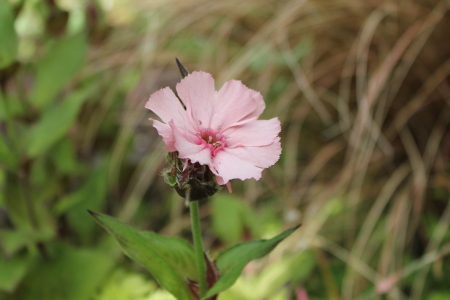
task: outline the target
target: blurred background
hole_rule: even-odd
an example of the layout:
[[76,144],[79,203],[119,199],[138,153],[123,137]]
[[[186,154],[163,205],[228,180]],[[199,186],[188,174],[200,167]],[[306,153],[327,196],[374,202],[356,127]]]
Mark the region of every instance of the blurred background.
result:
[[233,288],[220,296],[219,300],[393,299],[450,300],[450,127],[450,0],[415,0],[358,1],[354,0],[177,1],[111,0],[85,1],[55,0],[0,0],[0,299],[99,300],[160,300],[173,298],[158,287],[147,271],[123,255],[118,245],[88,216],[87,209],[111,215],[139,229],[190,239],[189,216],[182,199],[159,176],[166,163],[163,143],[148,119],[154,115],[143,107],[152,92],[166,86],[174,87],[181,77],[175,63],[176,56],[189,71],[202,70],[213,74],[218,89],[226,80],[237,79],[263,95],[267,106],[262,119],[278,117],[282,124],[281,139],[283,150],[279,163],[264,171],[261,181],[233,181],[233,194],[224,189],[201,205],[205,244],[212,257],[223,248],[248,239],[268,238],[299,223],[303,226],[265,258],[249,264]]

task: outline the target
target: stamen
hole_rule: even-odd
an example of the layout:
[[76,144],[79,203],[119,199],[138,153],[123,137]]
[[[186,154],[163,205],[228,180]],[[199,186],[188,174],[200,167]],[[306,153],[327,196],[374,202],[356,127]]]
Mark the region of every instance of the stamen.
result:
[[[198,136],[199,139],[197,143],[200,145],[201,144],[205,146],[203,147],[210,149],[213,156],[215,156],[217,152],[222,150],[225,149],[226,143],[225,139],[230,138],[223,134],[219,133],[215,130],[210,128],[202,128],[198,132],[194,133]],[[220,125],[219,128],[221,128]]]
[[220,124],[217,129],[218,130],[220,130],[222,127]]

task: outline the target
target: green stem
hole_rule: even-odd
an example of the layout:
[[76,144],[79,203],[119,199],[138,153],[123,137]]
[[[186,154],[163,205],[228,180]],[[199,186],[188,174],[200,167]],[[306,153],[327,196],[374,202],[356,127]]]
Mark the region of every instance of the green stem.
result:
[[194,245],[195,259],[200,289],[200,294],[202,298],[207,291],[206,272],[206,263],[205,265],[203,250],[201,234],[199,212],[199,201],[190,201],[190,206],[191,222],[192,230]]

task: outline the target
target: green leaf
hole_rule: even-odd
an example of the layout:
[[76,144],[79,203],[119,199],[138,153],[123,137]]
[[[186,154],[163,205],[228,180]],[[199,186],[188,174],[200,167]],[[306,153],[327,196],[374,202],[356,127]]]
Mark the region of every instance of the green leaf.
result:
[[155,282],[148,280],[144,274],[133,272],[119,268],[112,273],[103,285],[93,300],[148,300],[150,294],[157,290],[157,286]]
[[86,37],[82,34],[77,34],[75,35],[69,36],[57,41],[42,60],[38,62],[37,67],[36,84],[31,95],[31,101],[36,108],[41,109],[49,104],[54,98],[64,87],[81,67],[83,66],[86,50]]
[[162,257],[166,261],[175,269],[176,269],[186,278],[196,281],[198,280],[196,267],[195,265],[194,250],[191,244],[185,240],[175,237],[168,237],[157,234],[153,232],[140,232],[150,243],[159,245],[154,251],[158,251],[158,255]]
[[17,38],[14,27],[14,15],[9,1],[0,1],[0,35],[1,39],[0,46],[0,69],[6,67],[11,64],[15,60],[17,52]]
[[269,240],[258,240],[242,243],[227,249],[219,255],[216,261],[217,266],[220,271],[221,277],[207,293],[204,297],[205,299],[214,295],[231,287],[240,275],[247,263],[254,259],[262,257],[271,252],[280,242],[286,238],[298,228],[298,226],[285,231]]
[[96,225],[94,220],[86,215],[86,210],[101,210],[106,202],[107,190],[108,163],[105,162],[88,177],[86,181],[79,189],[60,200],[55,207],[54,212],[57,214],[61,214],[67,212],[67,221],[73,231],[77,233],[83,244],[87,244],[93,241],[95,232],[94,229]]
[[111,258],[98,251],[82,249],[72,249],[65,246],[56,256],[49,260],[41,261],[24,280],[17,294],[15,299],[23,300],[49,299],[54,300],[89,300],[92,296],[113,266],[114,262]]
[[13,292],[24,277],[35,260],[35,257],[31,255],[18,255],[11,258],[6,258],[0,255],[0,291]]
[[71,175],[79,173],[83,168],[82,162],[77,159],[76,148],[74,144],[69,137],[64,137],[52,150],[52,154],[51,159],[55,165],[58,172],[63,175]]
[[220,194],[212,200],[212,227],[215,233],[220,239],[229,244],[237,242],[241,240],[243,233],[243,221],[241,216],[241,212],[244,204],[242,200],[232,195]]
[[426,298],[426,300],[443,300],[450,299],[450,292],[446,291],[432,291]]
[[16,169],[18,165],[18,161],[17,157],[14,153],[10,144],[6,141],[6,137],[2,134],[0,134],[0,164],[2,163],[11,169]]
[[25,143],[27,144],[26,150],[28,155],[33,158],[42,154],[65,136],[74,122],[82,105],[93,91],[92,86],[75,92],[66,97],[63,102],[56,106],[52,107],[44,113],[40,120],[31,130]]
[[2,193],[0,193],[0,210],[3,209],[5,209],[5,192],[6,174],[6,170],[2,169],[0,169],[0,191],[1,189]]
[[214,197],[212,201],[212,227],[216,235],[224,242],[230,244],[236,243],[242,241],[244,230],[251,230],[252,235],[256,235],[257,230],[260,222],[256,222],[255,214],[243,199],[229,194],[221,194]]
[[154,233],[140,233],[129,226],[110,217],[90,212],[100,225],[106,229],[120,244],[126,254],[131,258],[141,263],[150,271],[161,286],[171,293],[178,299],[182,300],[195,299],[188,286],[187,278],[192,279],[195,275],[194,254],[192,246],[185,241],[177,238],[160,236]]
[[20,117],[26,115],[27,111],[27,109],[24,104],[24,102],[17,98],[16,95],[6,94],[2,94],[4,93],[0,92],[0,121],[8,121],[8,119],[12,119],[16,117]]
[[32,242],[32,237],[29,233],[25,231],[21,231],[16,229],[17,230],[0,230],[0,250],[7,256],[13,256],[16,252]]
[[293,286],[298,286],[300,282],[304,281],[307,276],[308,276],[315,265],[314,255],[310,252],[302,252],[301,254],[288,257],[284,257],[277,261],[265,267],[256,277],[253,286],[259,289],[253,294],[259,298],[266,298],[280,290],[287,282],[291,282]]

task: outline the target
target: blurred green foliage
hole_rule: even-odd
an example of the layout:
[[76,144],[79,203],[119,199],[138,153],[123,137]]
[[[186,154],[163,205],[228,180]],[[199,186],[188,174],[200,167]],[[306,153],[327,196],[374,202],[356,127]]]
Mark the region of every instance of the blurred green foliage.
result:
[[[293,27],[287,30],[281,26],[295,10],[296,1],[268,1],[268,6],[252,0],[236,10],[213,2],[188,4],[180,1],[173,9],[147,1],[0,0],[0,300],[44,299],[57,300],[173,300],[172,296],[158,286],[143,268],[122,256],[118,244],[97,226],[86,210],[105,212],[139,228],[189,238],[188,219],[181,199],[166,186],[158,174],[164,166],[163,146],[148,122],[144,104],[151,92],[167,85],[173,86],[179,79],[174,59],[177,55],[188,68],[194,66],[215,74],[223,81],[233,77],[261,90],[267,105],[265,115],[271,118],[278,114],[283,123],[282,139],[283,153],[279,163],[264,174],[263,184],[233,182],[234,193],[220,192],[202,208],[206,239],[212,258],[222,249],[254,238],[270,238],[306,219],[308,231],[291,237],[267,258],[248,264],[233,287],[220,295],[219,300],[295,299],[295,290],[304,287],[311,299],[339,299],[349,286],[360,292],[357,299],[405,299],[423,282],[423,300],[449,300],[448,280],[450,272],[448,256],[449,230],[441,215],[450,197],[445,160],[448,143],[443,139],[440,160],[436,164],[446,176],[436,177],[425,191],[433,200],[413,208],[415,212],[424,212],[416,220],[404,205],[417,202],[418,168],[411,168],[412,195],[405,197],[394,188],[389,196],[390,178],[411,155],[414,163],[419,150],[404,146],[408,149],[387,158],[391,165],[380,163],[380,153],[370,157],[352,173],[337,173],[336,179],[329,174],[353,169],[341,164],[347,154],[337,155],[352,136],[346,126],[358,117],[352,110],[361,106],[357,101],[337,102],[346,95],[335,88],[361,80],[356,74],[347,81],[335,65],[351,65],[352,50],[358,31],[345,31],[346,23],[363,27],[363,21],[390,9],[359,6],[354,10],[349,1],[338,4],[319,1],[301,17],[292,17]],[[394,25],[389,18],[381,28],[388,28],[389,34],[376,34],[374,40],[390,43],[373,45],[363,58],[378,62],[400,37],[392,32],[401,33],[409,28],[396,19]],[[325,107],[336,114],[336,124],[327,128],[308,105],[316,97],[324,97]],[[411,126],[415,139],[432,136],[425,125],[444,109],[437,107]],[[384,275],[403,271],[399,286],[382,296],[375,289]],[[433,78],[425,59],[407,75],[414,77],[406,88],[415,94],[418,77]],[[448,53],[437,33],[439,48],[428,42],[433,63],[448,60]],[[384,105],[374,116],[387,115],[390,121],[376,128],[383,130],[395,123],[397,111],[387,109]],[[407,20],[408,26],[419,19],[415,14],[428,11],[427,4],[419,7],[411,4],[412,14],[398,10],[398,16],[411,15],[414,20]],[[351,189],[339,188],[331,194],[327,188],[343,178],[352,178]],[[366,185],[359,185],[359,168],[369,169],[379,165],[381,172],[368,172]],[[448,87],[443,83],[439,95],[424,103],[430,106],[445,97]],[[397,233],[403,229],[413,232],[401,247]],[[389,139],[396,152],[408,135]],[[308,70],[321,85],[316,89],[305,80]],[[368,212],[373,206],[379,214],[373,222]],[[339,49],[340,38],[347,39],[348,48]],[[379,94],[385,96],[396,89],[390,86]],[[333,147],[323,146],[326,139],[337,142]],[[349,6],[350,17],[338,15]],[[384,152],[385,139],[376,143]],[[401,107],[407,105],[397,99],[392,103]],[[324,39],[326,51],[316,45]],[[367,236],[354,238],[359,232],[368,232]],[[415,96],[400,90],[408,100]],[[399,65],[408,65],[411,54]],[[428,257],[427,245],[435,246]],[[365,161],[362,154],[354,161]],[[360,276],[350,284],[353,274]],[[437,54],[442,47],[444,59]],[[358,64],[358,73],[366,70]],[[321,17],[311,21],[306,16]]]
[[80,114],[99,93],[97,79],[87,77],[76,79],[85,62],[89,42],[87,18],[78,27],[70,24],[70,20],[79,15],[79,10],[93,9],[101,16],[102,10],[94,2],[86,2],[71,10],[62,3],[50,1],[1,1],[0,3],[0,88],[0,248],[0,294],[6,299],[91,299],[113,267],[115,255],[107,256],[97,248],[95,222],[86,215],[86,208],[100,210],[104,208],[107,192],[107,153],[95,164],[80,155],[80,149],[73,131],[80,127]]

